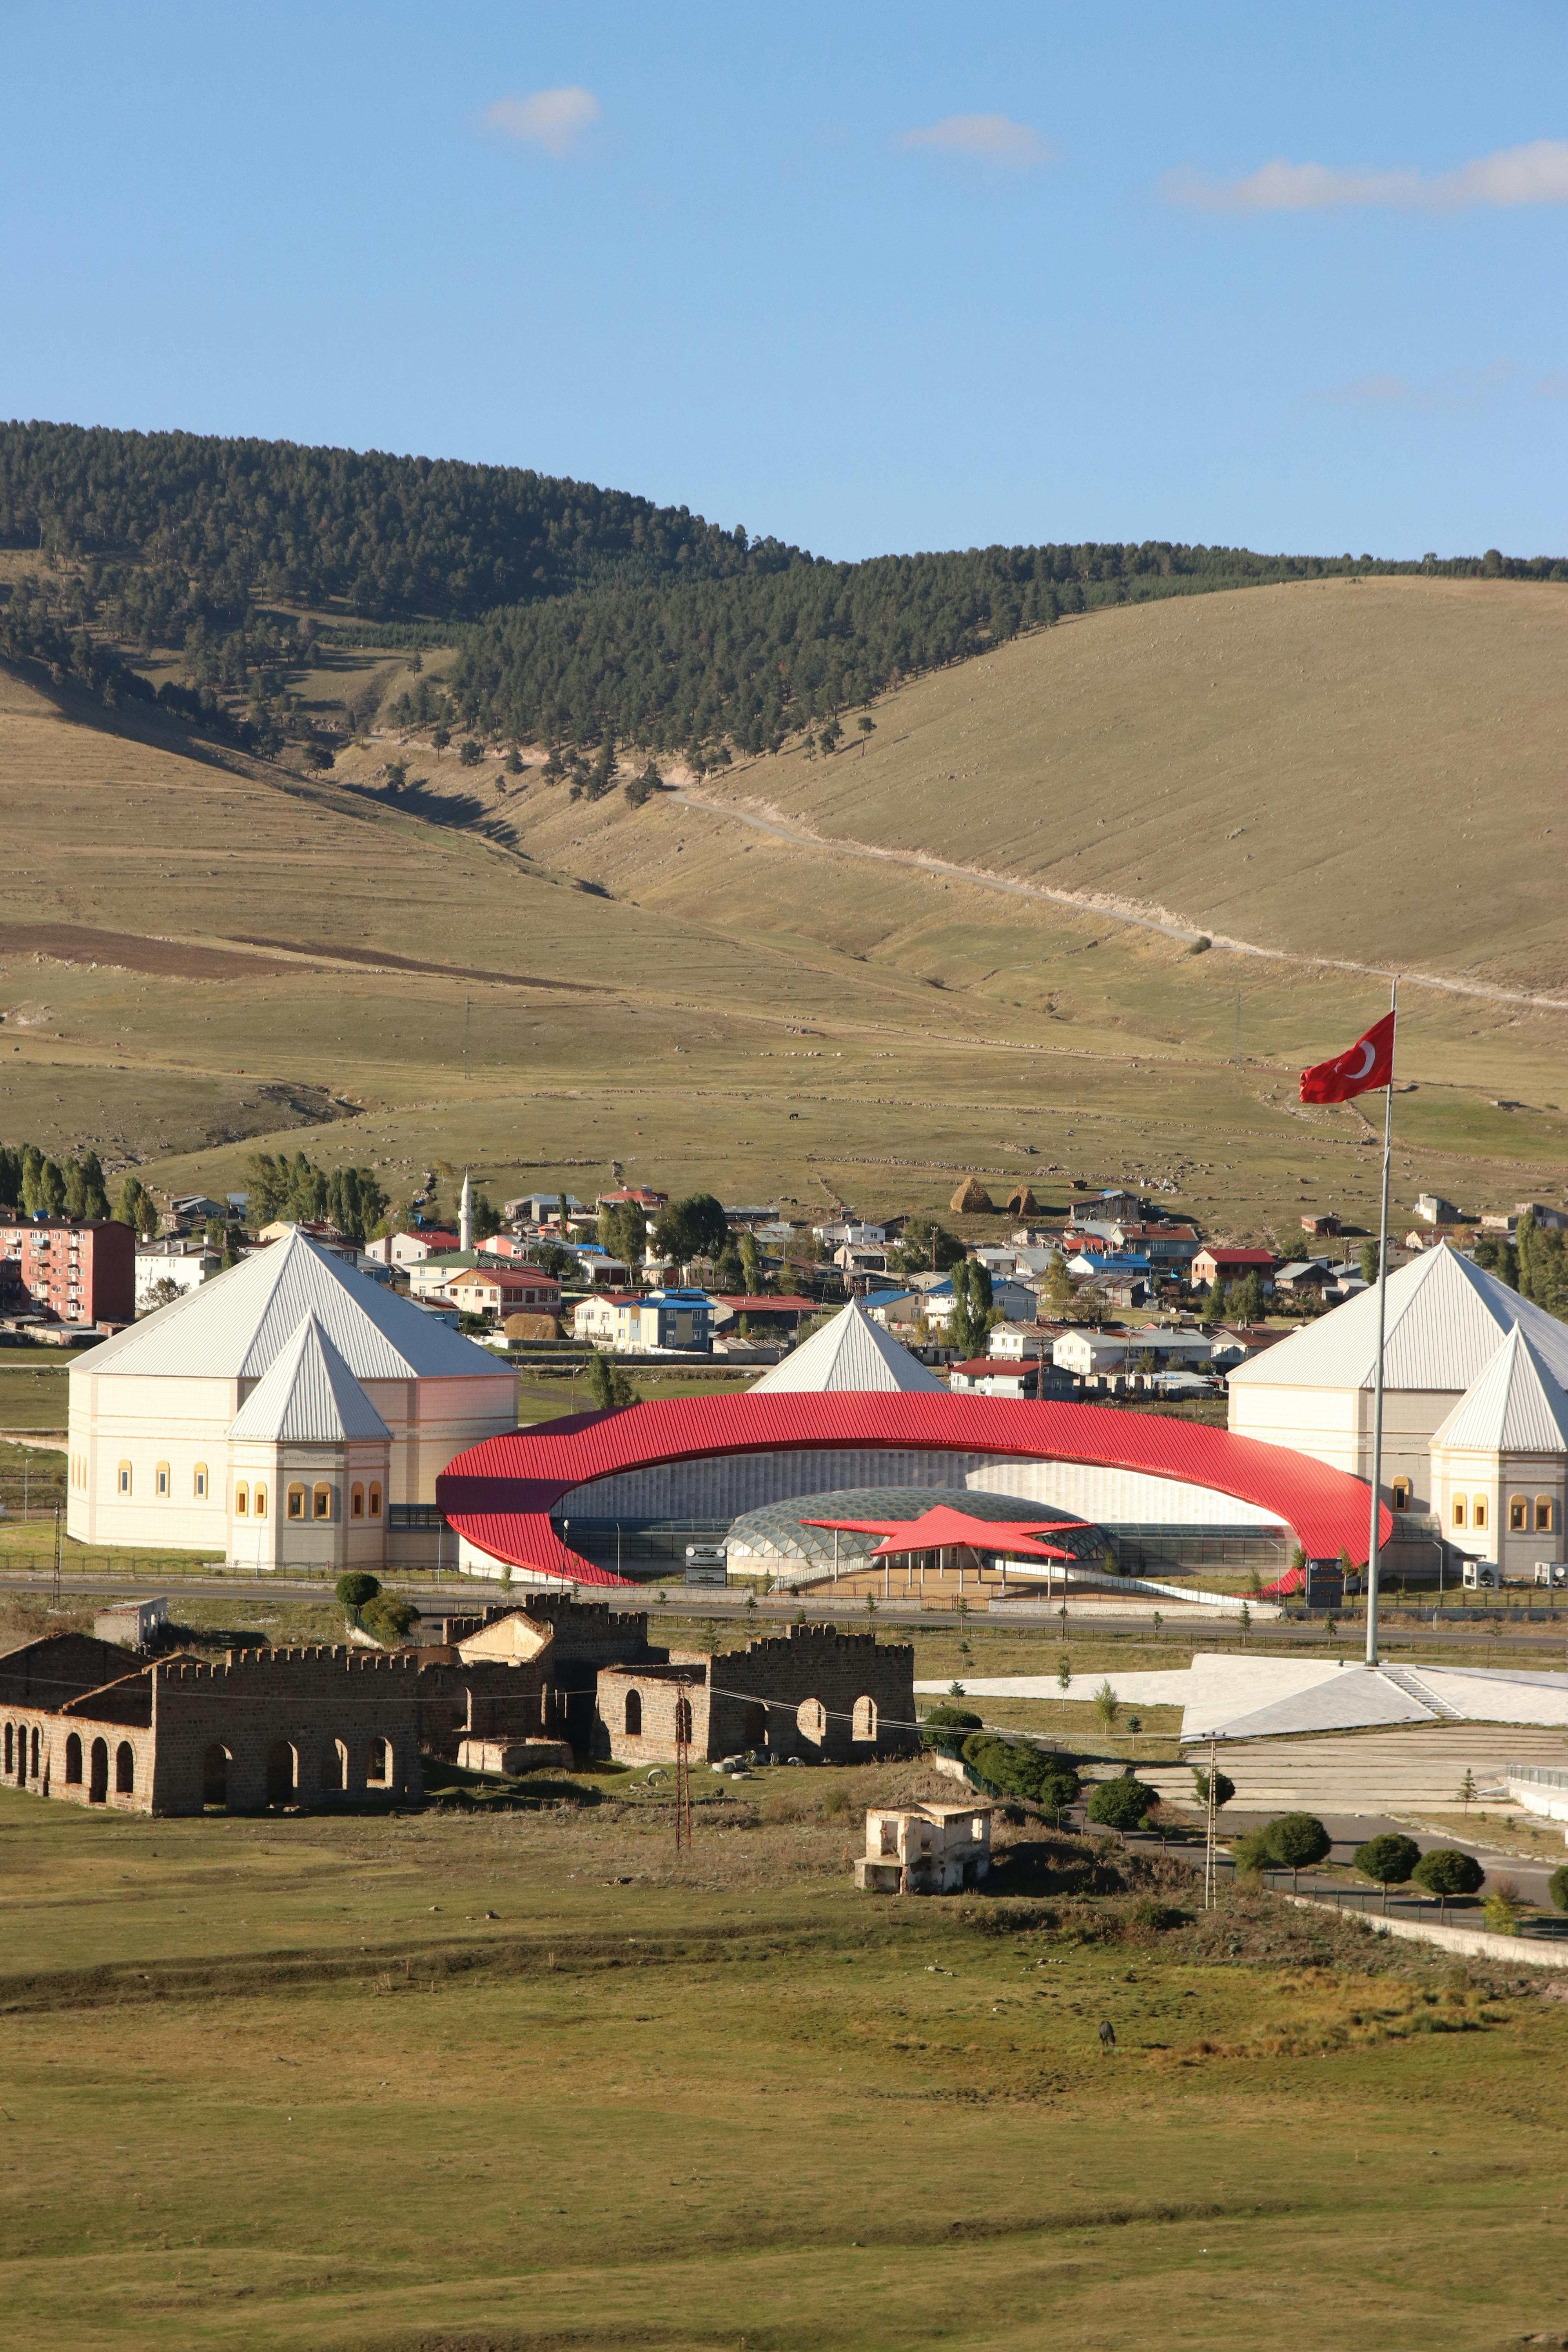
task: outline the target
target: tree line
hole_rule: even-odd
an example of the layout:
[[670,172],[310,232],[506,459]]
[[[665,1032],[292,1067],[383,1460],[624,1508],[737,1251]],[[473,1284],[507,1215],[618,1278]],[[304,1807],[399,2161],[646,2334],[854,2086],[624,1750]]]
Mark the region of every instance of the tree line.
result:
[[253,1231],[277,1221],[328,1221],[346,1238],[361,1243],[383,1222],[390,1204],[386,1194],[370,1170],[351,1166],[330,1171],[313,1163],[302,1150],[292,1155],[260,1152],[250,1157],[247,1168],[248,1189],[247,1218]]
[[151,570],[142,594],[153,629],[186,625],[183,599],[194,588],[214,611],[237,617],[253,598],[314,606],[338,600],[361,615],[475,617],[495,607],[592,585],[610,570],[637,580],[728,575],[795,562],[800,551],[629,493],[525,469],[263,440],[12,421],[0,425],[0,545],[75,559],[134,561]]

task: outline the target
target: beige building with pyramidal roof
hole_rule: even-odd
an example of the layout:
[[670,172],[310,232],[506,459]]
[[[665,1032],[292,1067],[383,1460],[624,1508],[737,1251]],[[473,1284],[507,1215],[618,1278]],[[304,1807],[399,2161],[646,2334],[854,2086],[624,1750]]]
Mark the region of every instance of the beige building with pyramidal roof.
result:
[[[1534,1561],[1563,1558],[1563,1513],[1568,1505],[1568,1328],[1486,1270],[1443,1245],[1390,1274],[1386,1286],[1383,1499],[1395,1511],[1439,1518],[1445,1538],[1472,1557],[1498,1561],[1506,1576],[1531,1576]],[[1234,1433],[1291,1447],[1365,1479],[1371,1477],[1377,1325],[1376,1289],[1371,1287],[1229,1374],[1229,1426]]]
[[67,1533],[76,1541],[200,1550],[249,1568],[420,1565],[437,1559],[436,1477],[459,1452],[516,1426],[515,1376],[509,1368],[407,1299],[392,1294],[296,1231],[149,1316],[70,1367]]

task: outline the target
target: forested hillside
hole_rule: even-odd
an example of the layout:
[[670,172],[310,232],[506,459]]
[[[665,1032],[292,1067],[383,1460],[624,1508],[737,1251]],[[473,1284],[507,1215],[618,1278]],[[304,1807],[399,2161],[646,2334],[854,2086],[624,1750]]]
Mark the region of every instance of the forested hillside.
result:
[[[1563,579],[1568,567],[1555,560],[1313,558],[1162,542],[993,547],[837,563],[622,492],[511,468],[260,441],[16,423],[0,425],[0,548],[40,554],[38,571],[16,564],[0,620],[0,655],[83,685],[109,706],[153,691],[140,670],[162,667],[159,701],[190,722],[275,754],[292,742],[306,761],[331,763],[333,723],[296,692],[336,629],[416,648],[429,628],[460,649],[447,681],[420,677],[394,705],[395,721],[416,728],[456,722],[505,739],[580,747],[609,739],[706,761],[778,749],[790,734],[825,725],[830,749],[847,707],[1073,613],[1267,583],[1394,572]],[[384,681],[347,708],[337,730],[369,722]]]

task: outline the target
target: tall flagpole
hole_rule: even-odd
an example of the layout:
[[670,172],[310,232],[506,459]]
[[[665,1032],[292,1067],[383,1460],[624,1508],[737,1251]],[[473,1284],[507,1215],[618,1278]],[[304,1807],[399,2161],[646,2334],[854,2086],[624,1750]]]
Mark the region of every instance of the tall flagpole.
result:
[[1391,983],[1391,1013],[1395,1016],[1394,1035],[1391,1035],[1388,1082],[1385,1096],[1385,1128],[1383,1160],[1379,1244],[1376,1374],[1375,1378],[1369,1544],[1367,1565],[1366,1664],[1378,1664],[1378,1619],[1381,1492],[1384,1419],[1385,1309],[1388,1245],[1388,1213],[1392,1136],[1392,1108],[1396,1027],[1397,976]]

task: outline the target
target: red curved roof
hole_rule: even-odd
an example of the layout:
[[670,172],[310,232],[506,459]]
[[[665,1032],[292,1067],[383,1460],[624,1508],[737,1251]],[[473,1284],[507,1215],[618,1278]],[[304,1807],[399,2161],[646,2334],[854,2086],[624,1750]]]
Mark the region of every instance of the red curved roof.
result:
[[500,1561],[585,1583],[623,1582],[565,1548],[549,1523],[552,1507],[576,1487],[610,1475],[668,1463],[750,1452],[825,1447],[946,1450],[1085,1464],[1142,1473],[1217,1490],[1275,1514],[1314,1559],[1333,1558],[1344,1548],[1355,1564],[1365,1560],[1368,1545],[1368,1489],[1363,1481],[1285,1448],[1186,1422],[1110,1408],[961,1394],[839,1391],[700,1396],[566,1418],[492,1438],[457,1457],[437,1482],[437,1503],[458,1533]]

